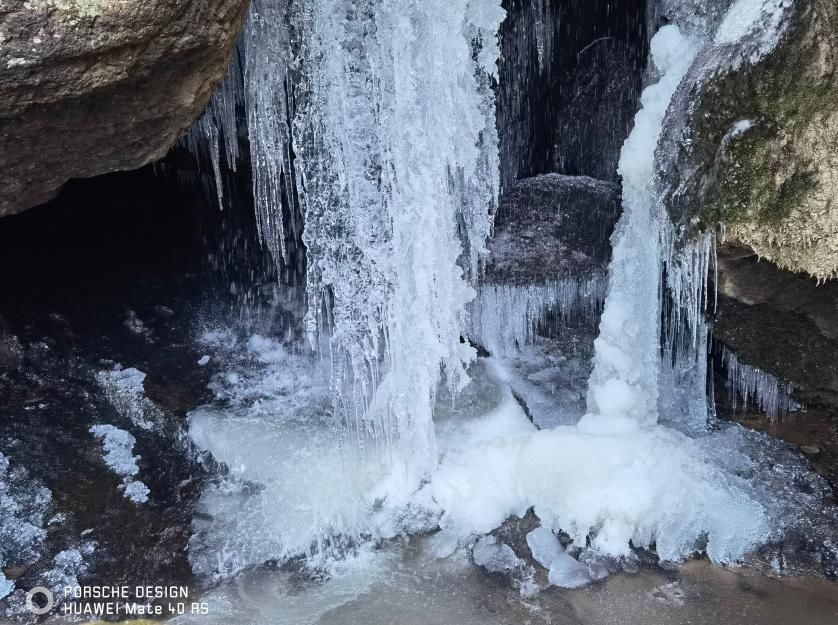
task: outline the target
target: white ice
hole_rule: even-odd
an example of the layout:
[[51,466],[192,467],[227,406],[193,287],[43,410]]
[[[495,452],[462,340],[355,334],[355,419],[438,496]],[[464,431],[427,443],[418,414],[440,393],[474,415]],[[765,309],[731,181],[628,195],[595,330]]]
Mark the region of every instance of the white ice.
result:
[[106,465],[117,475],[123,478],[123,495],[135,503],[145,503],[148,499],[149,489],[141,482],[133,479],[139,472],[138,461],[141,457],[133,455],[133,448],[136,441],[135,437],[128,432],[109,424],[92,426],[89,431],[101,442],[105,453],[103,459]]

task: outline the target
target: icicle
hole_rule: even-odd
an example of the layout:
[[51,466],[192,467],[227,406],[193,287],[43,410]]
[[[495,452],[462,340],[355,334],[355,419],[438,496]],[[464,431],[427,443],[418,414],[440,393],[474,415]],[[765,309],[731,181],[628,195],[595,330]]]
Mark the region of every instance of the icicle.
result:
[[242,103],[243,89],[241,67],[242,61],[239,46],[237,46],[224,79],[213,95],[204,114],[181,140],[181,144],[187,148],[195,157],[199,165],[210,163],[215,186],[215,192],[220,210],[224,209],[224,181],[222,173],[222,159],[231,170],[235,171],[239,158],[239,145],[237,132],[236,109]]
[[[735,412],[739,409],[745,412],[749,409],[749,405],[755,406],[773,422],[792,412],[800,409],[800,405],[792,399],[793,388],[791,384],[781,382],[770,374],[760,369],[741,362],[735,353],[726,347],[722,347],[722,360],[727,373],[727,389],[731,404],[731,409]],[[739,400],[743,401],[742,406],[738,405]]]
[[532,343],[537,327],[550,315],[555,315],[561,320],[580,317],[595,323],[605,295],[606,282],[602,274],[586,278],[569,278],[542,285],[517,286],[513,285],[484,285],[478,291],[478,295],[472,306],[472,327],[475,339],[494,356],[513,356],[524,346]]
[[[289,9],[286,0],[253,0],[242,38],[245,51],[244,82],[247,122],[249,133],[254,202],[260,238],[278,264],[287,259],[284,204],[293,208],[293,178],[291,156],[291,130],[287,78],[292,59]],[[290,209],[288,216],[292,219],[296,211]]]

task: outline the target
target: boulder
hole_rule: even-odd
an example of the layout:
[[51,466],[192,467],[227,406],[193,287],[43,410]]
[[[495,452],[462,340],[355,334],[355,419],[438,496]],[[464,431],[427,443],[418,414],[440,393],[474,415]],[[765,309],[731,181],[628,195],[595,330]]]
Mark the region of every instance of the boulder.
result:
[[494,284],[544,284],[563,278],[605,273],[610,259],[610,241],[620,210],[620,189],[616,184],[583,176],[567,176],[559,174],[550,174],[518,181],[503,194],[498,207],[494,235],[489,244],[490,253],[486,267],[485,281]]
[[163,156],[201,113],[224,74],[248,6],[248,0],[149,0],[137,3],[115,0],[3,0],[0,4],[0,217],[43,203],[56,194],[68,179],[139,167]]

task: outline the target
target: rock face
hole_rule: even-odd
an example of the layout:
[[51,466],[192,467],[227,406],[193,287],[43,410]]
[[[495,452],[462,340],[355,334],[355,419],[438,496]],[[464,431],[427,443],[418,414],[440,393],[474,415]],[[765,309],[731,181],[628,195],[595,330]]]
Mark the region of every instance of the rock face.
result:
[[[716,44],[703,54],[693,71],[702,75],[682,87],[680,97],[688,102],[681,120],[670,120],[671,124],[681,123],[687,130],[682,134],[672,133],[678,143],[674,148],[678,155],[665,171],[664,179],[676,182],[666,191],[675,221],[685,227],[725,225],[728,239],[747,246],[784,269],[806,273],[822,280],[838,275],[838,113],[835,103],[838,98],[838,40],[834,34],[838,28],[838,5],[832,0],[814,0],[789,3],[787,8],[777,13],[780,35],[776,46],[765,54],[765,37],[748,36],[732,44],[716,35]],[[772,30],[767,19],[764,30]]]
[[486,269],[486,281],[495,284],[541,284],[563,278],[605,272],[610,258],[610,240],[620,209],[620,193],[618,185],[587,177],[550,174],[518,181],[502,196],[497,213],[494,236],[489,245],[490,253]]
[[161,157],[198,117],[224,73],[247,8],[249,0],[149,0],[137,3],[112,0],[1,0],[0,5],[0,216],[17,212],[51,199],[69,178],[92,176],[115,170],[134,169]]

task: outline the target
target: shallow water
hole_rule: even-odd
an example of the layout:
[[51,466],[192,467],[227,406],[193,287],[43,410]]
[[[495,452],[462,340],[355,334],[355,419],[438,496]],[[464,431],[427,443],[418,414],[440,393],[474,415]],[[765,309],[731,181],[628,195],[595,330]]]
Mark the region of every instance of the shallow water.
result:
[[645,569],[634,575],[620,574],[594,586],[578,590],[545,589],[534,599],[525,600],[501,578],[484,572],[470,563],[462,550],[444,559],[432,559],[427,538],[358,557],[330,580],[323,583],[295,581],[292,574],[276,570],[254,569],[208,594],[209,616],[177,618],[177,625],[205,624],[212,625],[389,625],[395,623],[402,625],[647,625],[685,623],[696,625],[786,625],[793,623],[834,625],[838,620],[838,584],[822,580],[792,578],[773,579],[744,570],[728,570],[703,561],[691,561],[676,571]]

